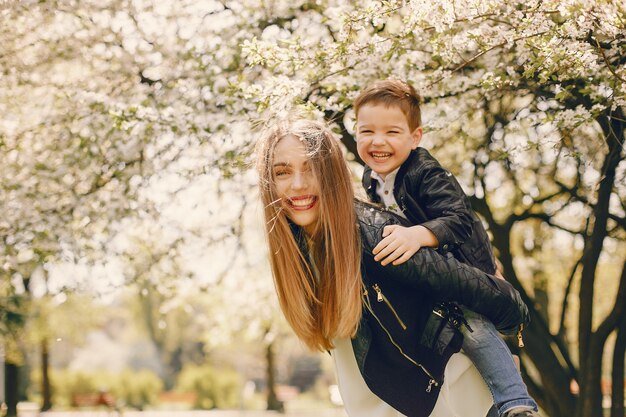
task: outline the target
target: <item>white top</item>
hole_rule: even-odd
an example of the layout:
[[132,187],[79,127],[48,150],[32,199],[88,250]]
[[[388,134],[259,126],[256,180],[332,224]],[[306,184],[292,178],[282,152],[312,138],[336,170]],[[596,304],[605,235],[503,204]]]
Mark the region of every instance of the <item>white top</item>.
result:
[[[444,383],[431,417],[484,417],[493,403],[489,390],[478,372],[467,357],[462,354],[453,354],[446,368]],[[350,340],[343,338],[334,341],[336,347],[332,352],[336,369],[339,388],[346,412],[351,417],[403,417],[405,416],[373,394],[367,386],[358,368]]]
[[405,219],[408,219],[400,209],[394,195],[394,182],[400,168],[400,166],[387,175],[384,180],[379,174],[374,171],[371,172],[371,179],[376,181],[380,184],[376,188],[376,192],[383,204],[388,210],[392,211]]

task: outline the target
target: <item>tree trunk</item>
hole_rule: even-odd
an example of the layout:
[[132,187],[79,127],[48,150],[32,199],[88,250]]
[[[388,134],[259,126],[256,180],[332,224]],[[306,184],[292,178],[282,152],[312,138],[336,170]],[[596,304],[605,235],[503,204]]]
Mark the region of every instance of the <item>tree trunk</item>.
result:
[[[623,266],[615,303],[612,310],[598,327],[596,331],[592,334],[589,346],[589,357],[587,361],[587,368],[589,373],[587,381],[589,382],[584,403],[585,409],[583,416],[592,415],[602,415],[602,393],[601,388],[602,366],[604,347],[609,336],[615,328],[619,328],[626,312],[626,260]],[[592,414],[587,414],[587,410],[591,410]]]
[[5,400],[7,407],[7,417],[17,417],[17,404],[19,400],[19,366],[13,363],[7,361],[5,364]]
[[546,324],[549,328],[550,319],[549,321],[548,311],[549,297],[547,291],[541,287],[535,286],[534,289],[534,300],[533,298],[535,308]]
[[541,316],[533,306],[532,302],[516,280],[509,278],[513,276],[505,265],[505,276],[520,292],[524,301],[528,305],[531,318],[531,323],[524,331],[525,352],[541,373],[541,384],[543,388],[543,395],[535,395],[538,402],[542,399],[541,407],[547,411],[550,417],[572,417],[575,407],[575,398],[569,390],[571,380],[575,379],[575,375],[560,358],[562,352]]
[[174,387],[176,380],[177,370],[176,366],[173,362],[176,360],[175,355],[183,352],[180,343],[175,348],[175,352],[169,352],[166,343],[166,337],[164,332],[160,330],[158,324],[159,320],[163,319],[161,315],[158,311],[159,305],[163,302],[153,284],[144,283],[140,288],[139,295],[139,301],[142,311],[143,318],[149,337],[153,344],[157,352],[157,357],[163,370],[162,379],[165,387],[168,391]]
[[611,417],[624,417],[624,410],[624,355],[626,355],[626,317],[622,317],[619,328],[617,330],[617,338],[615,341],[615,348],[613,351],[613,368],[611,371],[612,390],[611,391]]
[[561,342],[565,344],[567,343],[567,338],[565,322],[567,310],[569,305],[568,300],[571,290],[574,279],[576,275],[576,272],[580,265],[581,259],[579,259],[575,264],[572,269],[571,273],[569,277],[567,285],[564,292],[564,295],[559,323],[559,329],[557,335]]
[[353,160],[361,165],[365,165],[358,153],[355,138],[349,133],[344,124],[345,111],[326,110],[324,113],[326,122],[330,124],[336,123],[340,128],[341,136],[341,141],[353,158]]
[[47,411],[52,408],[51,389],[49,374],[49,358],[48,339],[44,337],[41,343],[41,351],[42,359],[41,357],[42,387],[42,393],[43,401],[41,411]]
[[622,417],[625,415],[624,402],[624,389],[625,367],[626,341],[626,319],[622,316],[620,325],[617,332],[617,336],[614,349],[612,373],[612,391],[611,412],[610,417]]
[[[485,201],[473,198],[472,205],[486,219],[493,234],[493,244],[499,252],[505,278],[519,291],[523,300],[528,306],[531,319],[530,325],[525,329],[523,334],[525,346],[524,350],[530,359],[541,373],[541,384],[534,381],[527,386],[536,388],[531,394],[550,417],[570,417],[574,414],[576,399],[569,389],[571,380],[578,378],[576,370],[571,361],[567,350],[556,337],[551,334],[547,325],[540,314],[534,307],[534,303],[527,294],[518,279],[513,266],[513,259],[510,246],[510,232],[513,224],[503,225],[496,223]],[[539,386],[543,387],[543,392],[539,392]]]
[[595,338],[592,332],[594,287],[598,261],[602,251],[604,239],[607,234],[607,227],[609,212],[609,204],[614,185],[617,166],[621,160],[623,129],[620,122],[604,116],[597,119],[604,132],[608,147],[608,151],[602,167],[602,178],[599,184],[597,196],[597,201],[593,210],[593,227],[591,235],[585,241],[585,247],[583,253],[581,279],[579,294],[580,304],[578,333],[579,343],[580,373],[580,398],[576,413],[577,417],[584,417],[601,415],[601,390],[600,385],[601,371],[595,367],[601,366],[604,342]]
[[593,341],[588,348],[587,368],[586,374],[582,375],[581,380],[586,382],[581,385],[579,405],[580,414],[578,414],[579,417],[594,416],[602,417],[602,394],[601,390],[602,360],[604,343],[600,343],[596,338],[592,336]]
[[266,347],[267,380],[267,410],[277,411],[282,412],[284,411],[284,406],[282,402],[278,400],[276,393],[275,366],[275,355],[273,349],[274,342],[270,342]]

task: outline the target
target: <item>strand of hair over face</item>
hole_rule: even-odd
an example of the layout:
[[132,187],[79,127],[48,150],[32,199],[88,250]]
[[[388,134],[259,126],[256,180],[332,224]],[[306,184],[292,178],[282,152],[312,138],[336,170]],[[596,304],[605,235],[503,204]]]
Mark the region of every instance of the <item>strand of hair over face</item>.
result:
[[[361,316],[360,279],[360,246],[355,228],[356,222],[353,206],[353,192],[350,174],[336,139],[324,124],[308,120],[299,120],[291,122],[280,121],[268,128],[258,145],[258,164],[261,192],[266,222],[266,234],[270,248],[270,261],[282,311],[299,338],[314,350],[326,350],[332,348],[332,339],[336,337],[350,337],[356,330]],[[320,215],[317,229],[311,237],[314,242],[312,253],[320,276],[315,276],[309,262],[307,250],[298,239],[303,238],[290,225],[273,183],[272,161],[276,144],[289,135],[299,138],[305,146],[307,156],[311,161],[311,168],[320,188]]]

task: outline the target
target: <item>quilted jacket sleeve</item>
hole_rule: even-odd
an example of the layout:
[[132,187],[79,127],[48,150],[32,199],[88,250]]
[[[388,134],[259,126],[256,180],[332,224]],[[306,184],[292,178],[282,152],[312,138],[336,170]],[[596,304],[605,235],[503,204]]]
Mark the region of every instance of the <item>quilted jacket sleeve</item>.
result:
[[397,280],[426,292],[436,299],[444,301],[455,301],[489,318],[498,330],[504,333],[514,333],[520,325],[529,322],[528,309],[518,293],[510,283],[492,276],[478,269],[462,263],[457,260],[449,253],[445,256],[429,248],[422,248],[407,262],[396,266],[390,265],[384,266],[373,260],[372,250],[380,239],[384,226],[398,223],[397,219],[388,213],[378,212],[375,222],[361,222],[360,226],[363,249],[363,260],[368,274],[380,276],[390,280]]
[[411,192],[414,200],[418,202],[426,218],[430,219],[420,224],[427,228],[437,237],[440,246],[447,245],[460,246],[472,235],[472,227],[474,220],[471,209],[463,192],[453,176],[434,160],[430,160],[422,165],[419,170],[419,177],[414,179]]

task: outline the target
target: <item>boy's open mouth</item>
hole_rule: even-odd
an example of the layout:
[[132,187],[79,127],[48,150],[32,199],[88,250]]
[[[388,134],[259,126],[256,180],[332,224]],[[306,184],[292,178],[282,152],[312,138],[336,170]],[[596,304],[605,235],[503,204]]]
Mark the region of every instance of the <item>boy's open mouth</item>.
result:
[[388,159],[392,156],[392,154],[388,152],[370,152],[370,154],[374,160],[379,162],[384,161]]
[[307,210],[313,207],[316,203],[318,199],[315,195],[305,195],[303,196],[292,197],[287,199],[287,203],[289,207],[295,210]]

